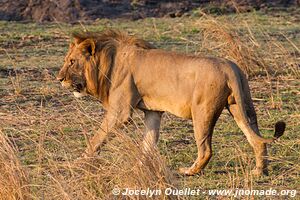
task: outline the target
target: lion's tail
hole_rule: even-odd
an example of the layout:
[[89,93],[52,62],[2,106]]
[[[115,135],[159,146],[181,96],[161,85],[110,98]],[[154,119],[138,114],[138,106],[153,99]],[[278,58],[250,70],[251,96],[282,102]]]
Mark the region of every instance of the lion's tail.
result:
[[255,140],[255,141],[259,141],[263,143],[271,143],[283,135],[286,126],[285,122],[281,121],[277,122],[275,125],[275,131],[274,138],[268,139],[264,138],[254,131],[249,122],[245,106],[245,102],[243,97],[242,96],[242,82],[238,75],[237,76],[238,71],[233,70],[231,74],[229,76],[228,86],[231,88],[233,97],[235,101],[234,102],[237,106],[236,105],[234,109],[230,109],[230,101],[229,103],[229,107],[230,111],[239,127],[243,132],[246,136],[247,138],[251,139],[251,138]]

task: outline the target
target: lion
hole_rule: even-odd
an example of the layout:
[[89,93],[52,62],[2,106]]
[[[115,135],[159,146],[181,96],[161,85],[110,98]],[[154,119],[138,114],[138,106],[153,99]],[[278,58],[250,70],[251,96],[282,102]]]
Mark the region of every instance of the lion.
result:
[[256,160],[256,167],[252,172],[257,175],[268,174],[267,145],[283,135],[285,128],[285,122],[281,121],[276,123],[274,137],[267,139],[262,137],[258,129],[257,118],[251,97],[248,81],[244,73],[236,64],[229,60],[216,57],[203,57],[157,49],[151,44],[146,41],[116,30],[107,30],[97,33],[73,33],[74,41],[70,45],[65,61],[57,76],[63,87],[73,89],[75,97],[80,97],[87,94],[98,98],[106,111],[101,127],[99,132],[92,137],[85,152],[86,156],[92,156],[101,145],[112,128],[117,127],[127,122],[136,108],[144,112],[145,132],[143,145],[145,149],[157,145],[161,120],[163,112],[168,112],[182,118],[192,119],[198,152],[197,158],[192,166],[187,168],[180,168],[178,172],[188,175],[193,175],[202,171],[208,163],[212,156],[212,136],[214,127],[223,109],[227,108],[237,124],[244,134],[254,151]]

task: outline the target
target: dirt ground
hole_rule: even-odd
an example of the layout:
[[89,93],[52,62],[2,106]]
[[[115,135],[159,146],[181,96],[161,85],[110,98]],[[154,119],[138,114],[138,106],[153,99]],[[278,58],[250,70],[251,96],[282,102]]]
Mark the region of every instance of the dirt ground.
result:
[[13,21],[26,20],[40,22],[50,21],[69,22],[74,22],[80,20],[92,20],[104,18],[111,18],[109,19],[120,18],[132,19],[134,20],[149,17],[180,17],[185,14],[188,15],[191,10],[200,8],[209,13],[213,13],[220,14],[238,12],[248,12],[252,10],[263,10],[271,8],[280,8],[284,9],[288,7],[296,7],[300,5],[300,0],[277,0],[273,1],[269,0],[240,0],[232,1],[228,0],[224,1],[216,0],[202,0],[198,1],[186,0],[181,1],[175,0],[165,0],[161,1],[155,0],[75,0],[27,0],[21,1],[1,0],[0,15],[0,20],[9,20]]

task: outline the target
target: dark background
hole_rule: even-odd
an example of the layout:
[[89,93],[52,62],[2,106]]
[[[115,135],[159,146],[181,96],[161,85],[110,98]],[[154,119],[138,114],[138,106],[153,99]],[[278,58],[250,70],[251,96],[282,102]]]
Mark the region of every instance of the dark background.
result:
[[183,15],[188,15],[190,10],[202,8],[206,13],[217,14],[224,14],[236,12],[247,12],[257,10],[269,11],[273,8],[280,9],[285,9],[293,7],[299,7],[300,3],[300,0],[235,0],[237,1],[227,0],[222,1],[220,0],[201,0],[197,1],[193,0],[184,0],[180,1],[172,0],[91,0],[24,0],[20,1],[8,0],[0,0],[0,20],[4,20],[21,21],[20,20],[42,22],[49,21],[68,22],[72,22],[80,20],[94,20],[98,18],[108,18],[112,19],[117,18],[123,18],[136,20],[147,17],[179,17]]

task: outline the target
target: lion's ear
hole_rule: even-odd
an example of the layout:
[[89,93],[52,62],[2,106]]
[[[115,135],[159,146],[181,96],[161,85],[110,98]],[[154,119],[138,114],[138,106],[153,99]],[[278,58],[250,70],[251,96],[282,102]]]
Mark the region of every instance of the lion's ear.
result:
[[79,48],[86,52],[88,52],[92,57],[95,53],[95,50],[96,46],[94,40],[91,39],[88,39],[84,40],[84,41],[80,43]]
[[86,38],[83,37],[77,33],[74,33],[72,34],[74,43],[76,46],[78,45],[86,39]]
[[71,42],[69,45],[69,49],[71,49],[75,46],[74,42]]

